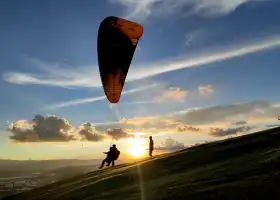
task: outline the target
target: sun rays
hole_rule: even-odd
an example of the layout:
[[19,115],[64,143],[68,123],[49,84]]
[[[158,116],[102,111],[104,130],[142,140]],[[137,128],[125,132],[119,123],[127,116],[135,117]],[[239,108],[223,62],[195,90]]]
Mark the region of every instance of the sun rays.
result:
[[127,153],[134,158],[139,158],[144,157],[145,153],[146,146],[145,145],[145,140],[141,138],[139,134],[135,134],[135,137],[133,138],[129,138],[128,140],[128,144]]

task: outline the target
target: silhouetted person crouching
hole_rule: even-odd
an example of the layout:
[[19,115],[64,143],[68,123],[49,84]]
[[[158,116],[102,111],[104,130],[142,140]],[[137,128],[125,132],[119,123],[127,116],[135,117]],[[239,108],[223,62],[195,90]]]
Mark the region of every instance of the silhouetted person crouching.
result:
[[105,166],[110,166],[111,162],[113,167],[115,164],[115,162],[113,161],[117,160],[120,154],[120,151],[117,149],[115,143],[111,148],[110,146],[110,150],[107,152],[103,152],[108,155],[106,157],[106,158],[102,161],[101,166],[99,167],[101,170],[106,162],[108,164]]

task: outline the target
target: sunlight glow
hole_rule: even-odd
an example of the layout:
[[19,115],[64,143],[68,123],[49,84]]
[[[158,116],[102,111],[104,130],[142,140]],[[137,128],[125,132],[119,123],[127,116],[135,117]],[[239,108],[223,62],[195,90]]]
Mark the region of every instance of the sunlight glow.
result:
[[141,138],[139,134],[135,134],[135,137],[133,138],[129,138],[128,141],[129,148],[128,146],[127,153],[129,154],[133,157],[135,158],[139,158],[144,156],[146,147],[145,146],[145,140]]

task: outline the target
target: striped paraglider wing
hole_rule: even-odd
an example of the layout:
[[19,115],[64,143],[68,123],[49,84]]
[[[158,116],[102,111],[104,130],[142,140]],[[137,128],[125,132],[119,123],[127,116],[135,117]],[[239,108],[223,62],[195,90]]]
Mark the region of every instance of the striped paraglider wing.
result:
[[101,22],[98,33],[98,39],[97,43],[98,57],[99,70],[103,87],[108,100],[112,103],[117,103],[120,99],[126,78],[133,56],[139,40],[143,33],[143,27],[137,23],[116,17],[111,16],[106,18]]

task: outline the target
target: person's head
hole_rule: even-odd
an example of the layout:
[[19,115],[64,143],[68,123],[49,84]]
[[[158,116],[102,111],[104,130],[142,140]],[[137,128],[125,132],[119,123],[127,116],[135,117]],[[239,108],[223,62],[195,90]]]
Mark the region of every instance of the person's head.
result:
[[149,139],[152,140],[152,136],[150,136]]
[[111,146],[114,148],[116,148],[116,145],[114,144]]

